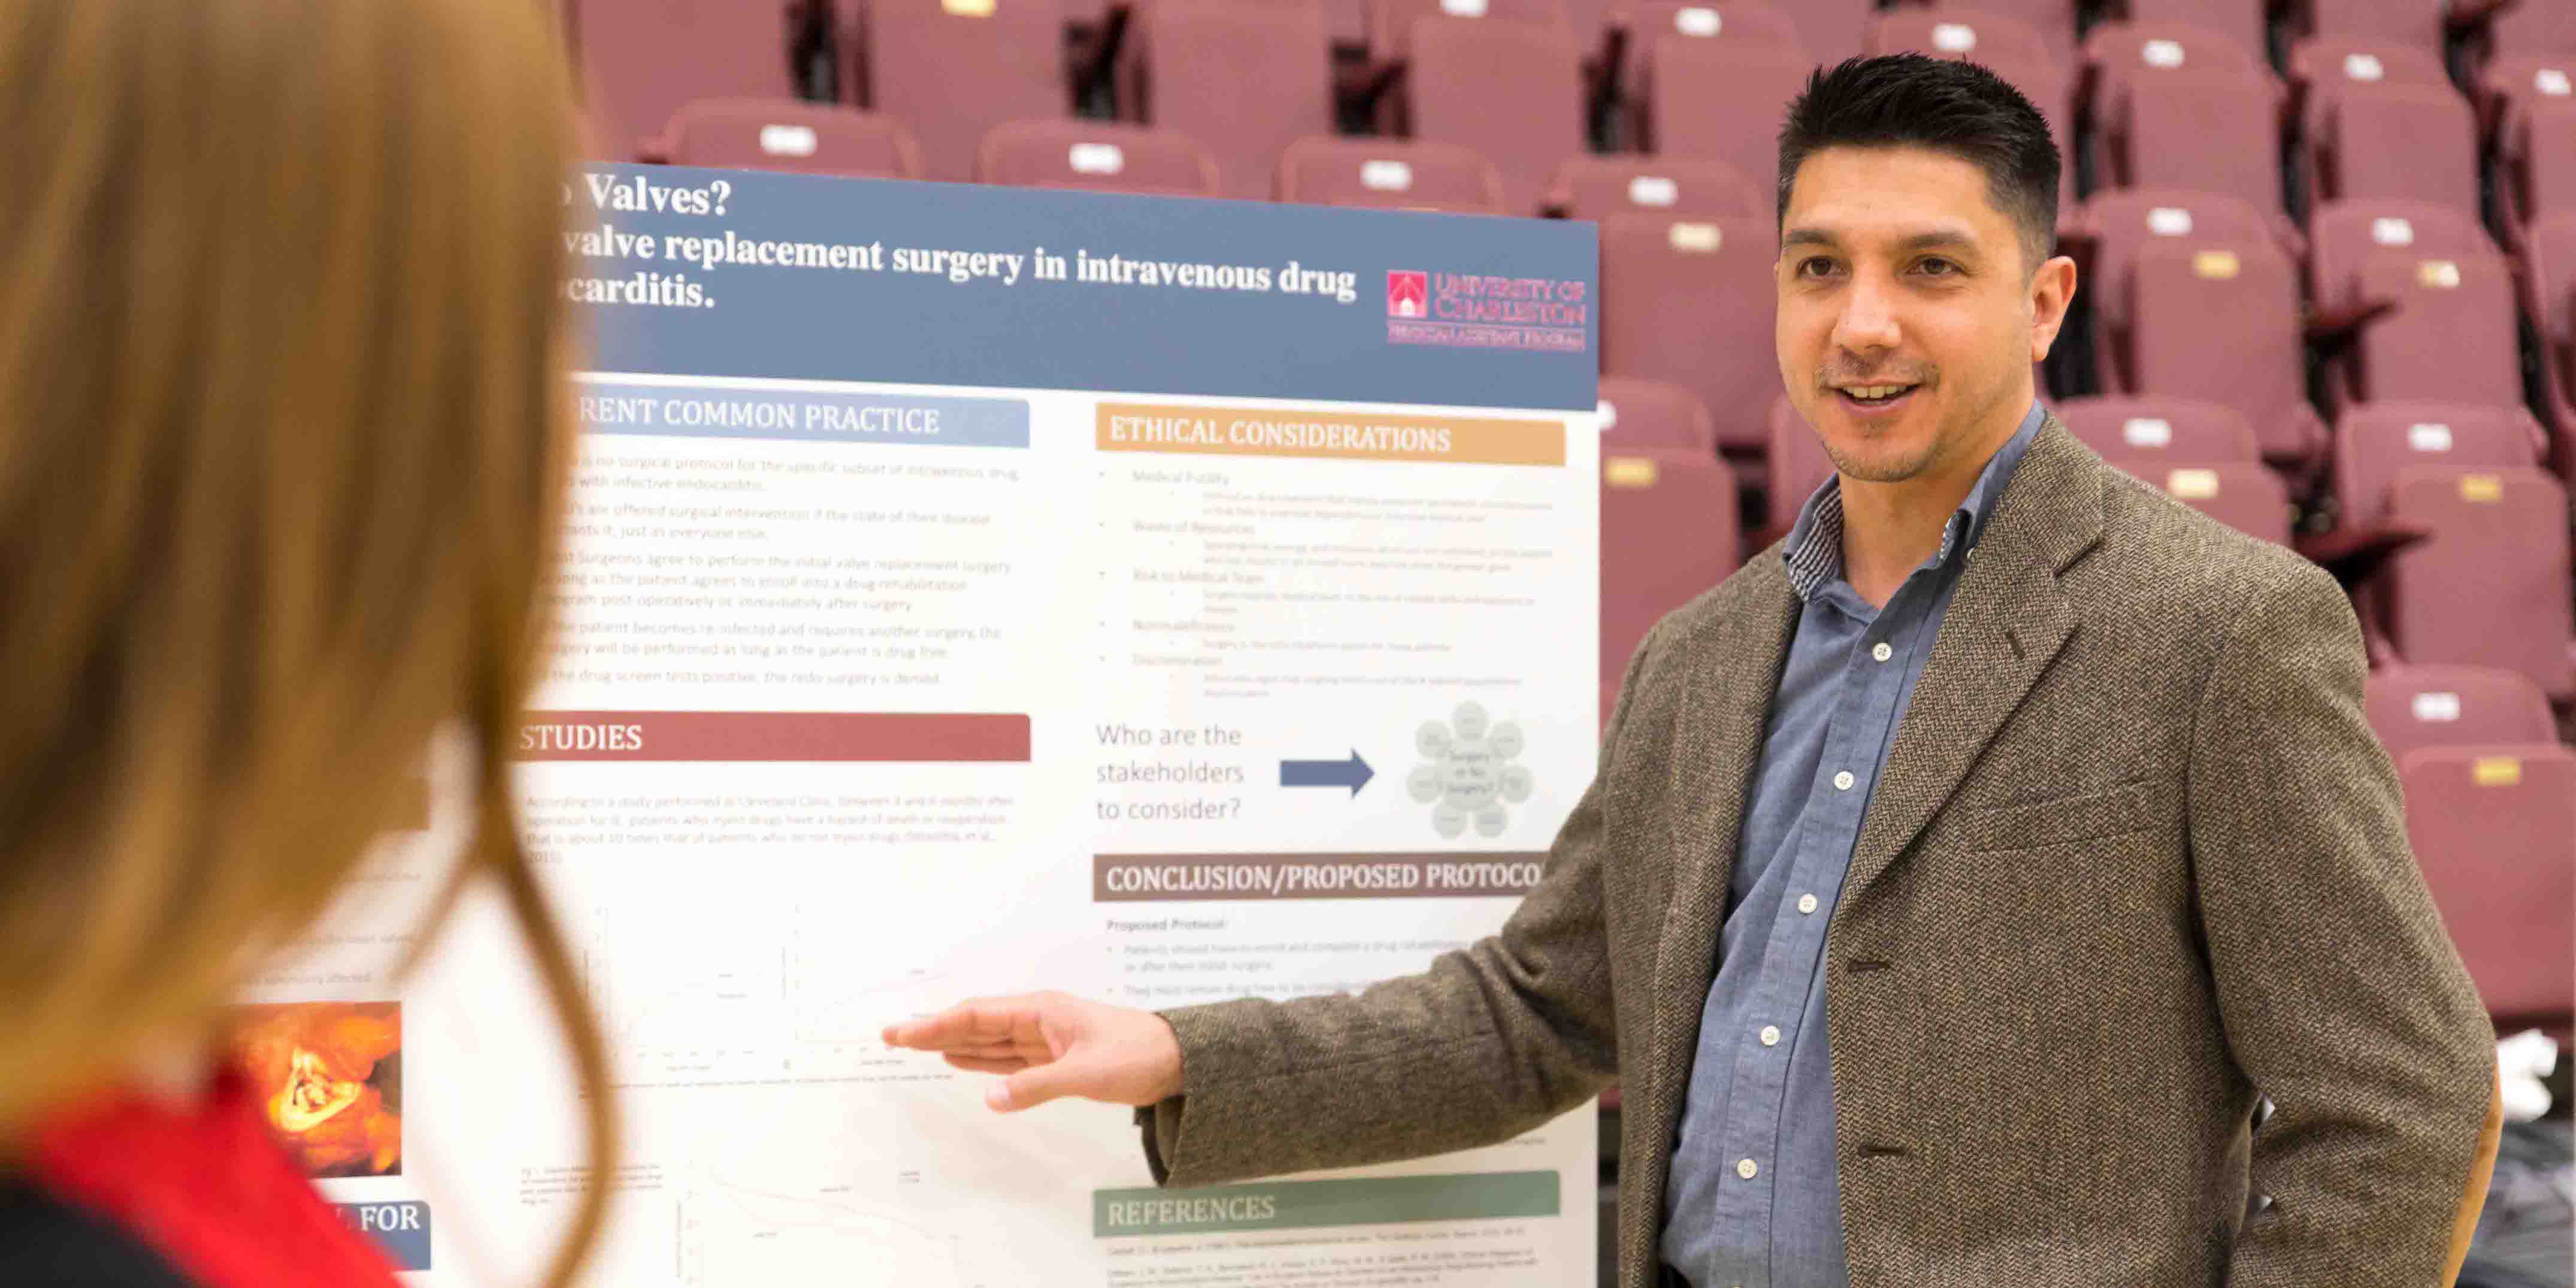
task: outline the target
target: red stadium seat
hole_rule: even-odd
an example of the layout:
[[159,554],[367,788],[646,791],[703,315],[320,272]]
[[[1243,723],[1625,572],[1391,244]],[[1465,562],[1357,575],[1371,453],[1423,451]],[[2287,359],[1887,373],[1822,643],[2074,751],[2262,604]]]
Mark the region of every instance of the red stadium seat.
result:
[[2167,239],[2140,246],[2125,288],[2129,331],[2119,339],[2118,366],[2127,393],[2201,398],[2235,408],[2253,425],[2266,460],[2285,467],[2312,463],[2328,444],[2324,423],[2305,397],[2305,346],[2298,279],[2288,258],[2268,242],[2207,243],[2194,239]]
[[2364,683],[2364,714],[2392,758],[2402,764],[2408,754],[2424,748],[2549,743],[2556,739],[2555,723],[2547,699],[2527,678],[2510,671],[2468,666],[2396,666],[2371,671]]
[[1426,18],[1416,24],[1400,92],[1395,99],[1398,123],[1409,137],[1471,148],[1493,163],[1501,177],[1506,212],[1534,214],[1553,170],[1566,157],[1585,150],[1584,87],[1580,51],[1562,26],[1480,19]]
[[1803,503],[1837,471],[1821,440],[1785,394],[1775,400],[1768,418],[1768,436],[1764,490],[1767,511],[1765,536],[1775,539],[1786,535]]
[[1723,42],[1805,54],[1796,20],[1786,11],[1764,3],[1698,0],[1645,0],[1622,9],[1615,22],[1625,34],[1617,80],[1632,112],[1643,111],[1642,89],[1649,76],[1650,51],[1659,43]]
[[1787,7],[1797,22],[1801,47],[1822,64],[1833,65],[1863,54],[1869,27],[1876,17],[1876,0],[1796,0]]
[[2555,479],[2533,468],[2468,472],[2446,467],[2413,466],[2400,471],[2390,488],[2390,520],[2431,532],[2429,539],[2399,551],[2389,560],[2383,624],[2394,655],[2407,664],[2468,664],[2514,670],[2529,679],[2556,703],[2576,699],[2576,624],[2571,624],[2567,492]]
[[747,7],[724,0],[669,0],[649,6],[611,5],[602,0],[579,0],[573,5],[589,126],[610,160],[631,160],[656,150],[657,136],[686,103],[706,99],[759,99],[791,101],[797,96],[790,55],[790,32],[777,7]]
[[2514,55],[2547,54],[2576,55],[2576,9],[2561,0],[2523,0],[2490,18],[2485,42],[2499,54]]
[[2295,258],[2304,256],[2305,244],[2285,214],[2267,213],[2239,197],[2171,189],[2133,188],[2097,193],[2071,221],[2072,239],[2092,249],[2091,263],[2085,268],[2085,285],[2097,328],[2112,341],[2097,348],[2098,382],[2106,390],[2124,387],[2111,359],[2126,342],[2128,285],[2140,247],[2169,239],[2215,245],[2275,240]]
[[1787,106],[1803,89],[1814,66],[1806,53],[1777,45],[1722,41],[1662,40],[1651,45],[1644,82],[1638,87],[1641,109],[1634,126],[1645,150],[1657,156],[1712,160],[1729,164],[1768,191],[1777,188],[1777,132]]
[[2388,514],[2392,484],[2404,470],[2420,466],[2445,467],[2466,472],[2536,467],[2541,459],[2537,426],[2523,408],[2398,402],[2371,404],[2348,410],[2336,423],[2334,487],[2343,526],[2368,527],[2381,523]]
[[2526,233],[2520,285],[2525,313],[2536,331],[2542,392],[2541,405],[2554,433],[2553,462],[2562,478],[2576,479],[2576,210],[2543,217]]
[[1614,683],[1648,630],[1658,620],[1719,583],[1739,565],[1739,543],[1735,478],[1724,462],[1705,454],[1619,450],[1605,443],[1602,450],[1600,496],[1601,673],[1604,684]]
[[2316,208],[2309,216],[2310,292],[2322,305],[2351,296],[2363,264],[2382,253],[2406,253],[2429,258],[2462,258],[2494,253],[2497,245],[2475,218],[2449,206],[2415,201],[2387,200],[2333,203]]
[[1718,445],[1732,454],[1759,455],[1766,443],[1765,427],[1745,409],[1767,407],[1780,386],[1773,334],[1776,233],[1771,218],[1687,220],[1641,215],[1611,215],[1601,222],[1600,328],[1602,369],[1606,374],[1663,380],[1690,388],[1715,417]]
[[2434,901],[2488,1010],[2506,1028],[2529,1022],[2563,1025],[2576,1007],[2576,754],[2556,745],[2528,744],[2428,748],[2408,752],[2399,763],[2410,844]]
[[2114,463],[2214,519],[2247,534],[2284,545],[2290,542],[2293,510],[2284,483],[2276,473],[2256,462],[2210,462],[2195,464],[2153,464],[2132,458]]
[[2381,83],[2344,84],[2322,115],[2313,151],[2319,199],[2332,202],[2412,200],[2451,206],[2474,218],[2479,212],[2477,130],[2471,105],[2451,87]]
[[2265,0],[2126,0],[2126,16],[2132,20],[2158,24],[2184,24],[2227,38],[2257,62],[2269,60],[2268,25]]
[[2498,55],[2481,68],[2474,87],[2481,115],[2481,128],[2490,140],[2501,140],[2510,133],[2511,118],[2516,110],[2533,104],[2576,99],[2576,52]]
[[1159,0],[1139,8],[1120,48],[1116,86],[1122,118],[1183,130],[1206,147],[1218,166],[1222,195],[1259,201],[1270,197],[1279,157],[1297,138],[1332,133],[1335,125],[1330,46],[1322,10],[1313,3],[1181,3]]
[[2408,45],[2439,59],[2445,50],[2444,9],[2442,5],[2405,0],[2304,0],[2309,35],[2377,40]]
[[672,164],[847,176],[914,179],[920,177],[919,151],[910,134],[899,122],[844,107],[765,100],[712,100],[688,104],[671,120],[658,145],[658,159]]
[[2099,24],[2088,33],[2083,45],[2094,113],[2099,120],[2114,117],[2119,99],[2142,83],[2171,74],[2221,75],[2282,90],[2261,49],[2248,50],[2226,32],[2185,22],[2163,21],[2124,21]]
[[2352,402],[2425,401],[2513,406],[2522,402],[2518,325],[2512,269],[2502,255],[2488,250],[2440,257],[2391,249],[2367,256],[2340,296],[2327,280],[2318,282],[2319,305],[2394,299],[2397,309],[2367,325],[2349,351],[2331,366],[2328,390],[2338,407]]
[[904,122],[920,141],[925,179],[960,182],[973,178],[983,138],[1006,122],[1068,117],[1072,105],[1063,52],[1064,18],[1060,0],[869,0],[857,16],[856,39],[844,39],[848,80],[871,109]]
[[2179,70],[2154,77],[2142,77],[2118,97],[2100,135],[2111,186],[2200,191],[2236,197],[2269,213],[2284,210],[2279,137],[2271,127],[2278,101],[2273,86],[2226,71]]
[[1465,22],[1535,27],[1572,37],[1574,33],[1563,0],[1369,0],[1367,43],[1370,58],[1380,62],[1402,62],[1412,55],[1414,36],[1424,22]]
[[2555,99],[2534,103],[2510,116],[2509,132],[2499,143],[2500,204],[2517,245],[2531,222],[2544,214],[2576,210],[2576,99]]
[[2298,109],[2300,147],[2297,160],[2305,187],[2313,203],[2319,190],[2315,146],[2325,135],[2332,112],[2346,87],[2390,84],[2448,90],[2451,84],[2448,70],[2438,56],[2406,44],[2349,37],[2314,37],[2300,42],[2291,53],[2288,71]]
[[1039,120],[1004,124],[987,135],[979,152],[978,179],[982,182],[1015,186],[1200,196],[1217,196],[1220,185],[1215,162],[1195,141],[1175,130],[1106,121]]
[[2150,477],[2151,471],[2175,466],[2216,463],[2260,463],[2260,446],[2245,415],[2234,408],[2190,398],[2106,396],[2065,400],[2056,404],[2054,409],[2076,438],[2107,459]]
[[1687,388],[1665,382],[1605,376],[1599,382],[1599,401],[1604,449],[1625,453],[1643,451],[1714,457],[1716,450],[1715,435],[1707,408]]
[[2075,4],[2068,0],[1933,0],[1932,8],[1937,11],[1966,12],[2008,18],[2025,25],[2041,37],[2052,65],[2063,75],[2070,76],[2081,61]]
[[1451,145],[1398,139],[1318,137],[1298,140],[1282,154],[1275,185],[1278,200],[1340,206],[1438,211],[1457,213],[1502,213],[1503,195],[1500,178],[1492,165],[1472,150]]
[[1773,212],[1773,195],[1725,163],[1678,158],[1594,156],[1589,154],[1568,159],[1557,168],[1544,203],[1548,209],[1573,219],[1596,220],[1614,213],[1660,214],[1679,217],[1737,216],[1760,217]]

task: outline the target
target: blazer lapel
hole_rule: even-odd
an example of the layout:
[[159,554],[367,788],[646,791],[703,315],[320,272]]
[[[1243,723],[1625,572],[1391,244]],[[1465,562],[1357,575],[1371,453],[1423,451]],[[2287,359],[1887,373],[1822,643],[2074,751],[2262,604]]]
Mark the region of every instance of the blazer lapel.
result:
[[2011,478],[1985,533],[1972,550],[1894,743],[1853,854],[1841,901],[1848,906],[1903,852],[1949,798],[2078,626],[2056,575],[2101,537],[2103,471],[2109,469],[2075,440],[2051,414]]
[[1656,950],[1654,1052],[1658,1099],[1678,1112],[1678,1091],[1690,1054],[1681,1039],[1698,1031],[1698,1015],[1714,968],[1718,927],[1726,901],[1749,778],[1761,751],[1772,701],[1800,607],[1775,548],[1762,552],[1742,573],[1748,584],[1729,611],[1711,615],[1688,642],[1683,671],[1686,687],[1673,739],[1669,794],[1671,851],[1666,916]]

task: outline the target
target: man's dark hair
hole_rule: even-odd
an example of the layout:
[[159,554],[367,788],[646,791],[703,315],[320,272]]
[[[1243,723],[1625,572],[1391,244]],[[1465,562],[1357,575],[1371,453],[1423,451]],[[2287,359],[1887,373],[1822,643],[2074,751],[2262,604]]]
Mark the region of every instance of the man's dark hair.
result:
[[1913,53],[1850,60],[1812,74],[1804,91],[1791,103],[1779,137],[1778,221],[1784,222],[1799,165],[1813,152],[1830,147],[1921,147],[1973,162],[1988,176],[1990,201],[2017,224],[2028,269],[2035,270],[2053,246],[2062,160],[2043,116],[2022,93],[1983,66]]

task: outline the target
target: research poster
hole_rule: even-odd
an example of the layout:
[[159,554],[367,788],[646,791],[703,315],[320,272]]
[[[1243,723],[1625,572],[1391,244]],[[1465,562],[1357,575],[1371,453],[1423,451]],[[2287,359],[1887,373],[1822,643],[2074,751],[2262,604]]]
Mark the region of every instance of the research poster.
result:
[[1595,1255],[1595,1124],[1587,1107],[1523,1138],[1437,1159],[1198,1190],[1155,1190],[1128,1110],[1068,1101],[1005,1118],[983,1107],[984,1079],[879,1042],[884,1024],[974,996],[1053,988],[1147,1008],[1358,989],[1498,928],[1592,773],[1598,722],[1595,242],[1590,225],[603,165],[565,184],[571,297],[586,319],[588,356],[570,399],[580,438],[548,673],[518,741],[524,826],[610,1043],[624,1146],[614,1175],[592,1175],[580,1139],[582,1097],[498,903],[471,899],[417,974],[392,974],[465,829],[462,755],[437,756],[421,830],[389,841],[351,905],[263,985],[242,1057],[280,1091],[271,1119],[326,1192],[426,1285],[525,1283],[588,1186],[614,1190],[615,1216],[589,1281],[617,1288],[1422,1285],[1444,1288],[1589,1282]]

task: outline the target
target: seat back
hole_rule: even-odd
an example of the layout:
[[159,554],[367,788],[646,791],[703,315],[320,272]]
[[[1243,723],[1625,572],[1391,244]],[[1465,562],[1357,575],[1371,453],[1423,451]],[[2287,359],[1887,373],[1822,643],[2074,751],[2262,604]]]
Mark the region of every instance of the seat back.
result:
[[1668,40],[1680,42],[1721,41],[1804,53],[1797,22],[1788,11],[1751,0],[1727,0],[1723,4],[1704,0],[1641,0],[1624,8],[1618,21],[1628,35],[1623,45],[1620,80],[1633,96],[1645,77],[1649,51],[1657,43]]
[[2325,116],[2346,87],[2381,84],[2442,88],[2452,85],[2447,70],[2438,56],[2418,47],[2390,41],[2349,36],[2322,36],[2300,41],[2291,52],[2287,71],[2293,84],[2301,88],[2303,132],[2312,139],[2320,135]]
[[1330,48],[1324,11],[1315,0],[1266,0],[1262,3],[1177,3],[1161,0],[1141,7],[1122,47],[1119,80],[1124,114],[1136,120],[1184,131],[1206,148],[1217,167],[1222,195],[1260,201],[1270,196],[1279,157],[1298,138],[1332,133],[1335,125]]
[[2470,103],[2451,87],[2382,83],[2347,83],[2337,94],[2323,118],[2316,162],[2321,198],[2332,201],[2418,201],[2447,206],[2475,219],[2479,214],[2478,133]]
[[1392,139],[1325,137],[1300,139],[1282,152],[1274,190],[1278,200],[1340,206],[1444,211],[1459,213],[1502,213],[1502,181],[1492,165],[1470,149],[1446,144]]
[[1763,425],[1743,409],[1767,407],[1778,392],[1780,379],[1773,340],[1775,228],[1770,218],[1688,220],[1644,215],[1612,215],[1601,221],[1600,329],[1604,373],[1663,380],[1689,388],[1711,412],[1721,449],[1759,454],[1766,438]]
[[1411,137],[1471,148],[1493,163],[1501,179],[1506,212],[1534,215],[1552,172],[1564,158],[1586,150],[1585,102],[1580,50],[1562,26],[1446,17],[1423,19],[1417,24],[1402,88]]
[[2318,208],[2309,215],[2310,280],[2313,296],[2324,307],[2353,302],[2359,290],[2358,274],[2365,263],[2382,253],[2410,253],[2427,258],[2459,258],[2496,253],[2496,245],[2477,220],[2450,206],[2419,201],[2375,200],[2332,203]]
[[2260,462],[2260,448],[2252,426],[2239,409],[2187,397],[2105,396],[2064,400],[2053,409],[2076,438],[2107,459],[2150,478],[2149,471],[2179,465]]
[[2447,467],[2468,472],[2535,467],[2540,463],[2534,425],[2520,408],[2436,403],[2388,402],[2347,408],[2335,427],[2334,488],[2343,527],[2368,528],[2387,518],[2391,486],[2402,471],[2415,466]]
[[2304,341],[2298,280],[2287,258],[2267,242],[2211,243],[2174,238],[2140,247],[2129,281],[2127,368],[2132,393],[2197,397],[2234,408],[2248,418],[2268,459],[2299,459],[2321,447],[2322,425],[2306,401]]
[[897,121],[843,107],[767,100],[712,100],[687,104],[672,118],[661,139],[662,158],[672,164],[846,176],[914,179],[920,177],[920,154],[909,132]]
[[990,132],[981,147],[977,177],[982,182],[1015,186],[1203,196],[1217,196],[1220,187],[1215,163],[1195,141],[1173,129],[1100,121],[1040,120],[1008,123]]
[[2400,470],[2390,489],[2390,519],[2429,530],[2432,537],[2398,552],[2390,559],[2385,612],[2389,638],[2407,663],[2491,665],[2523,674],[2555,702],[2576,698],[2576,664],[2571,664],[2570,560],[2566,492],[2554,478],[2532,468],[2466,472],[2454,468],[2415,466]]
[[2576,902],[2576,751],[2544,743],[2425,748],[2409,752],[2398,762],[2411,848],[2435,903],[2488,1012],[2500,1021],[2565,1022],[2576,1002]]
[[1777,131],[1788,104],[1803,90],[1813,66],[1807,54],[1784,47],[1722,41],[1666,41],[1651,46],[1637,126],[1644,149],[1656,156],[1711,160],[1727,163],[1769,192],[1778,180]]
[[710,99],[795,100],[796,92],[789,53],[789,32],[776,7],[748,7],[725,0],[668,0],[648,6],[613,4],[605,0],[578,0],[572,14],[579,31],[579,56],[585,87],[585,115],[599,146],[614,160],[631,160],[659,149],[659,134],[686,103]]
[[2084,57],[2094,79],[2094,109],[2098,119],[2116,119],[2120,101],[2139,84],[2161,77],[2178,75],[2226,77],[2279,90],[2279,84],[2261,50],[2249,50],[2224,32],[2184,22],[2160,21],[2121,21],[2098,24],[2085,36]]
[[2420,4],[2412,0],[2305,0],[2311,35],[2363,38],[2402,44],[2421,50],[2434,57],[2441,57],[2446,46],[2442,5]]
[[1715,433],[1708,410],[1688,388],[1668,382],[1618,377],[1602,377],[1599,383],[1599,408],[1602,419],[1602,440],[1605,452],[1668,452],[1680,455],[1714,457],[1716,453]]
[[2256,62],[2269,60],[2268,21],[2263,0],[2126,0],[2126,12],[2129,19],[2150,23],[2183,25],[2226,38]]
[[2490,21],[2488,44],[2499,53],[2522,55],[2545,54],[2576,55],[2576,8],[2549,0],[2525,0],[2495,15]]
[[2244,198],[2218,193],[2184,189],[2133,187],[2099,192],[2087,202],[2075,223],[2095,246],[2088,291],[2097,318],[2114,327],[2126,326],[2125,287],[2141,246],[2165,240],[2221,244],[2271,242],[2279,235],[2278,222]]
[[2159,463],[2130,458],[2113,463],[2216,520],[2244,533],[2283,545],[2289,544],[2293,509],[2281,477],[2263,465],[2249,462]]
[[2471,747],[2483,745],[2547,743],[2555,740],[2555,726],[2547,699],[2527,678],[2509,671],[2473,666],[2392,666],[2371,671],[2364,683],[2364,715],[2392,758],[2402,764],[2410,752],[2431,747]]
[[2181,70],[2153,77],[2141,77],[2120,100],[2107,135],[2114,177],[2123,186],[2202,191],[2235,197],[2269,213],[2284,209],[2279,138],[2273,129],[2275,94],[2269,86],[2226,71]]
[[870,109],[906,122],[920,144],[925,179],[955,182],[972,180],[984,136],[1006,122],[1068,117],[1072,106],[1062,51],[1064,20],[1060,0],[868,0],[862,15],[864,39],[858,43],[852,75]]
[[2500,254],[2490,252],[2452,257],[2422,257],[2402,252],[2383,252],[2364,261],[2359,276],[2361,298],[2399,300],[2398,310],[2366,327],[2353,350],[2351,394],[2362,401],[2435,401],[2515,406],[2523,399],[2512,269]]
[[1371,0],[1368,9],[1367,49],[1371,58],[1382,62],[1404,61],[1412,55],[1415,34],[1425,19],[1452,19],[1496,24],[1534,26],[1573,38],[1573,29],[1564,0]]
[[1721,162],[1661,157],[1594,156],[1588,154],[1567,159],[1556,169],[1545,204],[1569,218],[1596,220],[1615,213],[1695,217],[1717,216],[1760,217],[1772,210],[1772,196],[1736,169]]
[[[2063,159],[2072,147],[2074,65],[2046,32],[2024,20],[1994,11],[1946,4],[1932,9],[1895,9],[1884,12],[1870,28],[1869,49],[1876,54],[1911,51],[1976,63],[1987,68],[2022,92],[2041,112]],[[2069,161],[2061,165],[2061,205],[2072,206],[2074,166]]]
[[1723,461],[1704,454],[1626,450],[1605,445],[1602,449],[1600,495],[1601,679],[1613,684],[1654,622],[1718,584],[1739,565],[1735,476]]

